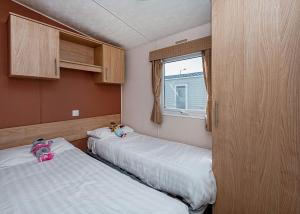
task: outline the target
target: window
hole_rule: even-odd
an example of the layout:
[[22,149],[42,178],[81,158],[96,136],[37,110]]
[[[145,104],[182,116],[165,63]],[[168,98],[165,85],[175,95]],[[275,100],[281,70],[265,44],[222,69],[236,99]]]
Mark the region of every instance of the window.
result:
[[207,94],[205,86],[203,70],[202,58],[200,54],[195,54],[186,56],[169,59],[164,61],[163,89],[162,98],[163,107],[164,107],[163,113],[166,115],[176,115],[196,117],[204,117],[205,113],[206,106],[207,100]]
[[187,86],[185,85],[177,85],[176,88],[176,95],[175,93],[176,107],[178,109],[186,109],[187,103],[187,88],[186,90]]

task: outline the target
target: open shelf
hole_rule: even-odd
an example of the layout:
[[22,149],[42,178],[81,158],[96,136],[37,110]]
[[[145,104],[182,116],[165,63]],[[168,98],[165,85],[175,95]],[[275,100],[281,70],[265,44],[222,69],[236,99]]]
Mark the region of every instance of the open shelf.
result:
[[102,42],[98,41],[88,37],[77,34],[71,32],[65,31],[60,31],[60,39],[68,41],[79,44],[86,46],[93,47],[99,47],[97,46],[102,45]]
[[92,39],[67,32],[60,32],[60,68],[66,68],[85,71],[100,73],[102,72],[102,64],[101,60],[102,52],[102,44]]
[[102,66],[92,65],[93,64],[88,64],[77,62],[65,60],[60,60],[60,67],[65,68],[73,69],[77,70],[81,70],[93,72],[100,73],[102,72]]

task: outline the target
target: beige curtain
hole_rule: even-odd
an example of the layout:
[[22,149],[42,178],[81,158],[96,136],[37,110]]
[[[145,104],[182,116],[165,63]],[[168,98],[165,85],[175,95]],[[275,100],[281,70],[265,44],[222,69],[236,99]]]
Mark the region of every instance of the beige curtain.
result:
[[203,66],[205,83],[205,84],[208,96],[208,100],[206,110],[206,130],[208,131],[212,131],[212,89],[211,70],[211,49],[209,49],[202,51]]
[[151,117],[151,121],[157,124],[161,124],[162,122],[162,116],[160,104],[161,85],[162,77],[162,61],[160,60],[155,60],[153,61],[152,62],[152,90],[154,97],[154,101],[152,113]]

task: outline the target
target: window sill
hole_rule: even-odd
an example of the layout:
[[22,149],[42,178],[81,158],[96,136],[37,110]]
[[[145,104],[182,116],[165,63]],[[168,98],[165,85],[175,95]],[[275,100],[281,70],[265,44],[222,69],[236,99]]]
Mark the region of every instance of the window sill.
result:
[[163,116],[181,117],[187,118],[198,119],[205,120],[205,113],[200,112],[202,113],[193,114],[188,112],[184,112],[168,110],[164,110],[162,113]]

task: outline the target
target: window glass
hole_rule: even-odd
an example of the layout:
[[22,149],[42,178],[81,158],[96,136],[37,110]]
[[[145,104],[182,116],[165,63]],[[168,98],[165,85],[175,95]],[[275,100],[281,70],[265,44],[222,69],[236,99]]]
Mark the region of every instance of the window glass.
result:
[[181,109],[186,109],[186,86],[176,86],[176,108]]
[[165,111],[172,110],[174,113],[177,110],[181,112],[184,110],[186,114],[191,113],[201,113],[205,112],[206,105],[207,101],[207,94],[205,86],[203,70],[202,58],[200,54],[197,55],[177,58],[164,61],[164,75],[163,88],[164,90],[162,94],[163,103]]

